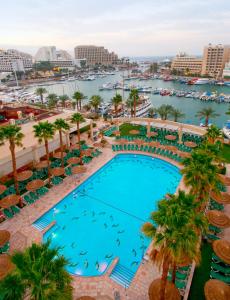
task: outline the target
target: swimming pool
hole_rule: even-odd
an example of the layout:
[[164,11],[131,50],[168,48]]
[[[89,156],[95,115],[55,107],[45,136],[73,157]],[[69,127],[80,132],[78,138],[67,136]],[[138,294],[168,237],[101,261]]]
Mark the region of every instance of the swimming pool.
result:
[[69,194],[34,223],[35,228],[39,224],[43,223],[48,224],[56,220],[56,224],[47,231],[43,236],[43,240],[51,239],[51,246],[61,246],[61,253],[71,262],[67,269],[71,274],[86,276],[94,276],[103,274],[115,257],[119,257],[119,263],[135,273],[139,265],[149,244],[149,240],[144,237],[140,230],[143,223],[148,219],[150,212],[155,210],[157,202],[168,192],[174,193],[181,179],[181,175],[178,168],[162,160],[143,155],[127,154],[118,154],[100,169]]

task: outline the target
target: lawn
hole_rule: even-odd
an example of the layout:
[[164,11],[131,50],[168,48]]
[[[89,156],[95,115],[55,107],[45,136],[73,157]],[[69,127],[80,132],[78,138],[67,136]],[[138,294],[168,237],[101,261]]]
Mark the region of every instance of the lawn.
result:
[[120,135],[122,136],[126,136],[130,135],[129,132],[131,130],[136,129],[134,130],[139,130],[140,132],[141,128],[146,128],[146,126],[141,125],[137,125],[129,123],[125,123],[123,124],[119,127]]
[[204,292],[204,288],[205,282],[209,280],[210,278],[210,269],[212,253],[213,252],[211,244],[207,243],[203,243],[201,250],[201,262],[200,264],[195,270],[188,300],[205,300]]
[[230,163],[230,144],[225,144],[223,145],[222,154],[227,163]]

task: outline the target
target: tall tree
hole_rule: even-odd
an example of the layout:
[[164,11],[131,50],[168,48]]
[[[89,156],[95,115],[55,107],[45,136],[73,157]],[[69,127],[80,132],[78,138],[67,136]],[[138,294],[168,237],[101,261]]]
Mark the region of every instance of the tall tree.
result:
[[59,254],[60,249],[56,247],[50,248],[50,241],[38,245],[37,244],[33,244],[23,252],[16,252],[12,255],[11,259],[15,266],[13,272],[3,279],[0,284],[0,292],[4,300],[16,299],[19,300],[25,299],[25,296],[35,300],[55,299],[59,300],[64,299],[71,300],[72,296],[71,277],[65,269],[69,262],[63,256]]
[[48,102],[48,107],[52,109],[53,108],[57,106],[58,98],[56,94],[54,93],[52,93],[47,96]]
[[182,112],[181,111],[181,110],[173,108],[171,111],[170,115],[173,117],[174,122],[175,122],[179,121],[177,120],[184,117],[186,115]]
[[135,118],[136,116],[136,109],[139,97],[139,93],[137,89],[133,89],[130,91],[129,98],[130,100],[131,98],[133,105],[133,112]]
[[118,115],[118,107],[122,102],[122,96],[120,94],[116,94],[112,99],[111,102],[114,107],[115,113],[116,118]]
[[37,139],[38,137],[38,142],[40,143],[44,142],[45,145],[46,155],[48,166],[48,174],[49,186],[51,183],[50,166],[49,153],[49,149],[48,140],[53,139],[55,132],[55,126],[47,121],[43,121],[45,122],[40,122],[36,125],[33,126],[34,130],[34,134]]
[[157,112],[160,116],[162,120],[167,120],[169,115],[172,113],[173,109],[174,108],[170,105],[166,105],[165,104],[161,105],[161,106],[157,108]]
[[60,96],[59,95],[59,100],[60,100],[62,104],[62,108],[65,108],[65,104],[66,102],[69,98],[69,96],[65,94]]
[[197,149],[192,152],[191,157],[185,158],[183,162],[184,167],[181,171],[184,176],[184,181],[187,186],[191,188],[191,193],[196,196],[198,202],[201,204],[207,201],[208,197],[210,191],[213,190],[217,192],[219,191],[219,185],[220,183],[218,175],[219,170],[217,166],[213,160],[213,157],[208,153],[202,149]]
[[36,91],[36,95],[40,96],[41,103],[43,104],[43,95],[48,92],[47,91],[45,88],[41,87],[39,88],[37,88]]
[[102,102],[102,98],[98,95],[94,95],[92,96],[91,96],[89,104],[90,104],[90,106],[94,108],[95,112],[99,111],[98,110],[98,108]]
[[150,257],[162,270],[160,297],[161,300],[165,300],[165,290],[167,281],[168,269],[173,268],[172,280],[175,284],[175,273],[176,267],[185,258],[199,262],[200,256],[200,241],[199,234],[206,231],[207,227],[207,223],[206,219],[202,213],[196,213],[197,202],[193,196],[182,191],[179,191],[178,195],[170,195],[170,198],[166,200],[164,199],[158,203],[158,210],[152,213],[150,217],[151,222],[148,222],[143,225],[142,230],[145,235],[153,240],[153,246]]
[[[85,121],[85,120],[81,114],[79,113],[74,113],[71,118],[71,123],[76,124],[77,126],[78,141],[79,149],[80,154],[79,155],[81,160],[81,145],[80,141],[81,143],[80,138],[80,123]],[[82,161],[81,162],[82,164]]]
[[73,96],[73,99],[75,99],[77,104],[77,109],[80,110],[82,109],[82,100],[87,98],[86,97],[85,95],[84,97],[84,94],[78,91],[76,91]]
[[201,110],[197,112],[196,116],[200,118],[200,119],[204,118],[205,120],[205,126],[207,127],[209,123],[209,119],[211,118],[215,118],[220,115],[216,113],[215,112],[211,107],[207,107],[209,108],[204,108]]
[[211,125],[211,126],[207,128],[205,136],[210,143],[214,144],[217,140],[221,140],[223,137],[223,135],[220,129],[215,125]]
[[2,126],[0,129],[0,144],[3,144],[5,140],[9,142],[9,147],[11,155],[12,160],[12,164],[14,180],[15,189],[17,194],[19,194],[18,180],[17,177],[17,167],[16,162],[15,147],[17,146],[22,147],[22,140],[24,136],[24,135],[21,131],[21,127],[20,127],[16,125],[9,125],[5,126]]
[[68,123],[63,119],[61,118],[59,118],[55,120],[54,124],[55,128],[59,133],[60,146],[61,150],[61,155],[62,167],[64,167],[63,149],[63,140],[62,135],[63,131],[71,129],[70,128],[70,127]]

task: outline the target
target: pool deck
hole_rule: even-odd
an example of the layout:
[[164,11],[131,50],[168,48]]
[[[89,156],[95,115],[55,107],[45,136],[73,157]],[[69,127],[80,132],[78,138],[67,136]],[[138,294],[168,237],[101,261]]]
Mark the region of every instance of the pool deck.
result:
[[[10,249],[11,254],[15,250],[22,250],[27,247],[33,242],[39,243],[42,239],[42,233],[33,227],[32,223],[68,194],[81,183],[94,173],[117,154],[117,152],[113,152],[110,148],[102,148],[103,153],[88,164],[86,173],[81,176],[78,180],[72,177],[66,177],[63,183],[58,186],[54,186],[48,193],[33,204],[22,209],[20,213],[13,218],[7,220],[0,224],[0,229],[6,229],[11,232]],[[119,292],[121,300],[125,299],[130,300],[148,300],[148,287],[152,281],[160,276],[158,269],[149,261],[143,260],[129,288],[126,289],[119,285],[108,277],[115,262],[111,266],[104,275],[95,277],[73,277],[74,298],[84,295],[94,296],[98,300],[107,299],[103,296],[108,296],[114,299],[114,291]],[[132,151],[131,153],[149,155],[153,157],[157,157],[161,159],[169,162],[181,168],[181,165],[167,158],[142,152],[136,152]],[[181,189],[186,190],[185,186],[182,179],[177,189]],[[228,206],[227,210],[230,214],[230,209]]]

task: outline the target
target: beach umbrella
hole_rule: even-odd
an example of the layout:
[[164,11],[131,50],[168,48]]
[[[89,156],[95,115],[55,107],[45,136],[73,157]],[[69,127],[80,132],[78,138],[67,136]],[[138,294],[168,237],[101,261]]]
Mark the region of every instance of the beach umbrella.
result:
[[226,240],[222,239],[221,239],[213,242],[212,246],[215,253],[222,261],[229,265],[230,265],[230,242]]
[[[179,291],[176,287],[172,282],[167,281],[165,292],[165,300],[179,300],[181,299]],[[149,295],[149,299],[152,300],[159,300],[160,298],[161,279],[159,278],[155,280],[154,280],[149,287],[148,293]]]
[[206,300],[229,300],[230,298],[230,288],[227,284],[222,281],[214,279],[209,279],[205,284],[204,288],[204,292]]
[[68,164],[79,164],[81,160],[79,157],[72,157],[67,160]]
[[29,191],[35,191],[40,188],[44,186],[44,181],[40,179],[36,179],[32,181],[31,180],[28,184],[27,182],[26,189]]
[[79,165],[81,166],[76,166],[72,167],[72,174],[76,174],[74,175],[79,174],[86,172],[87,168],[84,166],[83,166]]
[[177,149],[176,153],[183,158],[187,158],[191,156],[191,153],[185,152],[178,150]]
[[7,187],[4,185],[0,184],[0,195],[4,193],[6,191]]
[[176,146],[168,145],[167,144],[166,149],[167,149],[171,151],[176,152],[178,149]]
[[140,134],[140,131],[135,129],[131,130],[128,132],[132,135],[136,135]]
[[120,136],[120,132],[121,131],[117,130],[112,133],[116,136]]
[[36,170],[37,169],[41,169],[49,167],[48,166],[48,161],[46,160],[42,161],[41,161],[35,165]]
[[[53,154],[53,157],[59,159],[61,159],[61,152],[57,152]],[[65,154],[67,153],[63,152],[63,158],[67,155]]]
[[230,184],[230,177],[224,176],[226,175],[219,174],[219,178],[221,182],[225,185],[229,186]]
[[166,135],[165,138],[166,139],[170,141],[173,141],[177,139],[177,136],[173,135]]
[[212,192],[210,194],[210,198],[221,204],[230,204],[230,194],[226,192],[222,192],[219,194]]
[[186,147],[193,148],[197,147],[197,144],[194,142],[190,141],[186,141],[185,143],[184,141],[184,144]]
[[2,247],[7,243],[8,243],[10,239],[10,235],[11,236],[9,231],[5,230],[0,230],[0,247]]
[[82,156],[88,156],[86,157],[91,156],[92,156],[93,149],[89,148],[88,149],[82,150],[81,153]]
[[71,149],[74,150],[80,150],[80,145],[78,144],[73,144],[75,145],[71,145]]
[[56,176],[60,176],[64,175],[65,171],[66,170],[62,167],[58,167],[50,169],[50,171],[51,175]]
[[26,170],[20,173],[18,173],[18,178],[17,176],[18,180],[19,181],[24,181],[30,178],[33,174],[34,173],[30,170]]
[[222,212],[217,210],[209,210],[206,214],[207,218],[209,223],[217,227],[222,228],[226,228],[230,226],[230,220],[228,216]]
[[15,267],[13,263],[11,261],[10,257],[6,254],[1,254],[0,257],[0,280],[1,280],[5,277],[11,272],[12,272]]
[[95,300],[97,299],[89,296],[82,296],[76,299],[77,300]]
[[0,206],[3,208],[8,208],[17,204],[21,201],[21,197],[20,195],[12,194],[10,195],[9,195],[5,197],[1,200],[0,201]]
[[125,139],[123,138],[116,141],[121,144],[126,144],[128,141]]
[[155,147],[159,147],[161,145],[160,142],[156,141],[153,141],[149,143],[150,146]]

